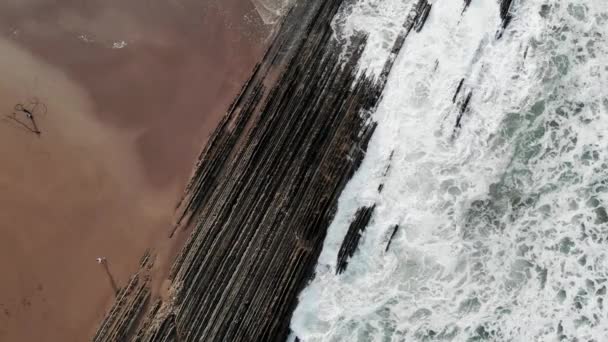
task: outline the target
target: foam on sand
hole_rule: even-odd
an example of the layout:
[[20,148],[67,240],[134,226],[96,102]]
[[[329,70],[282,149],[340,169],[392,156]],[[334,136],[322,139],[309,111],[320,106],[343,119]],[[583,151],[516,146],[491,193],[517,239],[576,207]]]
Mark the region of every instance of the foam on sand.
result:
[[289,7],[295,0],[251,0],[260,16],[265,24],[273,24],[277,22]]
[[[603,1],[516,1],[510,10],[514,17],[500,39],[496,36],[501,24],[499,4],[494,1],[473,1],[463,15],[463,1],[432,1],[432,11],[422,32],[408,37],[393,70],[379,108],[374,116],[379,124],[362,165],[341,196],[338,211],[325,242],[313,282],[304,290],[290,327],[302,341],[396,341],[407,340],[490,341],[574,339],[602,341],[608,333],[604,305],[608,267],[604,242],[608,229],[607,201],[608,153],[606,143],[608,127],[607,72],[606,68],[608,17]],[[373,23],[346,16],[338,24],[339,32],[370,31],[371,47],[366,51],[370,65],[385,57],[397,21],[385,17]],[[375,212],[346,271],[336,276],[336,254],[357,208],[377,204]],[[399,0],[380,2],[361,0],[350,13],[385,8],[399,12],[415,1]],[[457,104],[470,92],[472,96],[459,128],[455,129],[457,107],[452,101],[460,80],[464,79],[463,90],[456,98]],[[385,247],[397,223],[401,227],[387,252]]]

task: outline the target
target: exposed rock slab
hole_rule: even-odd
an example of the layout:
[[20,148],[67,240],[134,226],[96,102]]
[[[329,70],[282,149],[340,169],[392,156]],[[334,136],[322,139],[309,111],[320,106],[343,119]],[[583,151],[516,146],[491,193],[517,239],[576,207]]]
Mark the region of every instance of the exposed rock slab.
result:
[[358,209],[352,222],[351,223],[338,253],[336,271],[338,275],[346,270],[349,260],[355,252],[358,246],[361,235],[369,223],[375,209],[375,205],[368,207],[363,207]]
[[393,230],[386,246],[385,251],[386,252],[388,252],[390,248],[392,242],[396,235],[398,231],[400,226],[398,225],[394,225],[393,228]]
[[[376,78],[359,72],[357,66],[366,41],[365,37],[354,37],[347,51],[334,40],[330,25],[343,0],[312,0],[295,4],[284,19],[262,62],[258,64],[199,157],[192,176],[178,209],[178,229],[191,228],[192,234],[173,264],[170,274],[171,285],[169,299],[143,306],[136,292],[149,288],[149,283],[137,283],[119,299],[95,337],[95,341],[279,341],[287,339],[290,317],[297,303],[297,295],[312,274],[329,225],[335,213],[338,196],[361,162],[375,126],[368,116],[376,107],[393,64],[408,34],[417,28],[422,29],[432,6],[425,0],[420,0],[405,18],[403,28],[380,75]],[[343,261],[347,261],[356,249],[360,230],[367,225],[373,211],[373,207],[365,209],[351,235],[353,239],[345,249]]]

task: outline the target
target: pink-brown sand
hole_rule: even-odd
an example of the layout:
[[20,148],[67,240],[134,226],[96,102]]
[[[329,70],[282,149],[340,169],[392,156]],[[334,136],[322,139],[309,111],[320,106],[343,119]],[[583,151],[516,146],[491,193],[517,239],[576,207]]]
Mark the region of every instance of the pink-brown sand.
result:
[[[173,211],[198,153],[263,52],[269,28],[264,27],[249,0],[170,0],[161,2],[144,0],[5,0],[0,5],[0,341],[85,341],[90,339],[112,302],[114,294],[105,269],[94,260],[100,256],[107,258],[109,271],[118,286],[124,286],[147,248],[159,249],[161,259],[175,253],[184,235],[168,240]],[[10,118],[17,103],[27,104],[35,98],[46,106],[46,114],[40,105],[33,114],[41,134],[37,135]],[[22,112],[16,117],[27,125],[32,124]],[[159,265],[169,266],[169,260],[159,260]]]

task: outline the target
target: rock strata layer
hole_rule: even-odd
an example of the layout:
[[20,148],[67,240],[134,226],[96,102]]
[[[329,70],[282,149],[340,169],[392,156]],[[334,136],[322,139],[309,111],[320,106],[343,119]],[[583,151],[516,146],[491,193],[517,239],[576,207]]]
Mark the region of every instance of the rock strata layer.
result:
[[289,319],[296,304],[298,293],[312,275],[327,229],[336,209],[337,199],[347,181],[358,167],[375,126],[369,119],[369,113],[375,108],[386,80],[386,75],[375,78],[358,71],[357,66],[366,41],[365,37],[354,37],[346,50],[334,39],[330,24],[343,0],[316,0],[294,5],[284,19],[265,55],[218,127],[200,156],[178,209],[178,229],[191,229],[191,235],[171,268],[169,297],[164,301],[152,301],[146,263],[125,289],[121,290],[116,302],[94,337],[94,341],[284,341],[289,333]]
[[[431,10],[427,0],[419,0],[405,17],[403,27],[380,74],[376,78],[358,70],[358,63],[366,43],[366,36],[353,37],[346,48],[333,38],[331,23],[343,0],[312,0],[295,4],[285,17],[263,59],[256,67],[201,154],[177,211],[177,229],[191,229],[191,235],[172,266],[169,277],[171,284],[167,300],[151,302],[150,280],[138,274],[121,294],[94,338],[95,342],[110,341],[284,341],[289,333],[289,321],[297,302],[298,294],[312,274],[329,225],[334,215],[340,193],[361,162],[375,126],[368,116],[376,107],[393,64],[409,33],[421,30]],[[372,206],[345,240],[344,254],[339,258],[344,268],[357,248],[359,235],[368,223],[373,211]]]
[[350,225],[339,251],[336,264],[336,274],[339,274],[345,271],[347,267],[349,259],[354,254],[357,249],[361,235],[369,223],[375,210],[375,205],[370,207],[363,207],[358,209],[353,220]]

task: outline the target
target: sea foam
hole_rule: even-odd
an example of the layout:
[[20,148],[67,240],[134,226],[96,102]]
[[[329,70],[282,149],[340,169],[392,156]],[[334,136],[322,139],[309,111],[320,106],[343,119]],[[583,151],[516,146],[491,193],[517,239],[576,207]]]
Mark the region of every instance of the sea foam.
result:
[[[436,0],[423,30],[409,35],[390,75],[383,98],[372,118],[379,124],[361,166],[340,197],[337,214],[328,232],[313,280],[302,293],[290,327],[302,341],[548,341],[555,339],[601,341],[608,335],[608,322],[604,300],[608,283],[607,241],[608,237],[608,82],[607,57],[608,13],[603,1],[548,0],[514,1],[511,10],[513,18],[499,40],[497,33],[501,25],[498,2],[473,0],[466,12],[462,1]],[[356,32],[368,33],[368,44],[359,67],[372,72],[379,72],[414,0],[359,0],[346,7],[333,23],[337,38],[345,40]],[[357,208],[376,203],[376,210],[345,273],[336,276],[336,255]],[[459,106],[470,92],[471,100],[456,128]],[[401,226],[388,252],[384,250],[395,225]],[[461,79],[464,85],[454,102],[454,95]]]

